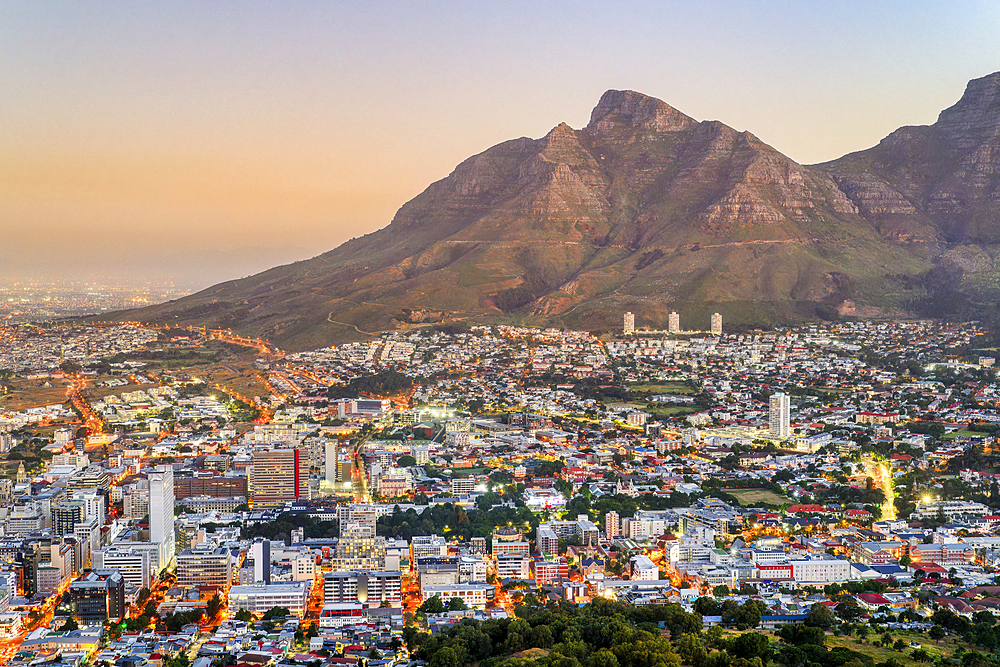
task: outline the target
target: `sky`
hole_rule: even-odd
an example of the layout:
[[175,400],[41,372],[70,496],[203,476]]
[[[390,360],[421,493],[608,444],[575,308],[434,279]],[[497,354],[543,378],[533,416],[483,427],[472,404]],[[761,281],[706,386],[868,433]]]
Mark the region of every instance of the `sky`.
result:
[[968,81],[1000,69],[1000,4],[990,0],[962,2],[889,1],[511,2],[335,1],[258,2],[130,1],[92,3],[7,0],[0,4],[0,277],[145,277],[200,287],[320,253],[388,224],[399,207],[466,158],[508,138],[542,136],[561,121],[581,129],[605,89],[633,89],[658,98],[699,120],[715,119],[755,135],[802,164],[820,162],[872,146],[899,126],[928,124],[959,99]]

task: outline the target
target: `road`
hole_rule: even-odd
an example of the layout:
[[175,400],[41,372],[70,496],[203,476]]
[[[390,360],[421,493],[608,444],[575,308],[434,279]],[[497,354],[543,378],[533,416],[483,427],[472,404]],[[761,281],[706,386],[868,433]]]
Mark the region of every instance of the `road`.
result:
[[863,460],[867,473],[873,480],[874,485],[883,491],[885,501],[881,506],[881,521],[896,520],[894,481],[891,464],[887,461],[866,457]]
[[367,478],[361,453],[369,437],[366,435],[357,439],[353,445],[352,464],[352,483],[354,491],[355,502],[361,504],[366,504],[370,502]]

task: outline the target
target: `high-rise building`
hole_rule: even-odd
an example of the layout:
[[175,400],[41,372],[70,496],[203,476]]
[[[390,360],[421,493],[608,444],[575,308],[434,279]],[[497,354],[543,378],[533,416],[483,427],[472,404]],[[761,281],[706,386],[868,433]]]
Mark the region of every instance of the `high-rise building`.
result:
[[605,521],[605,530],[607,537],[612,539],[620,535],[620,518],[617,512],[611,511],[606,514]]
[[62,535],[73,534],[76,525],[83,522],[86,517],[86,505],[83,501],[77,500],[69,500],[51,504],[52,529],[58,535]]
[[635,330],[635,320],[633,312],[625,312],[624,314],[623,333],[627,335],[633,333]]
[[174,507],[173,468],[169,465],[159,465],[147,477],[149,484],[150,542],[160,544],[159,568],[163,569],[168,566],[173,557],[175,548],[174,527]]
[[338,481],[337,476],[338,468],[337,464],[338,460],[338,442],[335,440],[325,444],[325,458],[324,462],[325,480],[327,484],[333,485]]
[[271,584],[270,568],[271,564],[270,541],[265,539],[264,541],[253,543],[251,547],[251,553],[254,565],[254,583]]
[[202,546],[191,549],[182,550],[177,557],[177,583],[181,586],[205,588],[211,588],[217,590],[226,589],[231,582],[233,565],[230,551],[222,547],[215,548]]
[[124,577],[116,570],[104,569],[97,569],[87,572],[82,578],[70,584],[70,598],[72,602],[75,617],[82,623],[101,623],[108,620],[117,621],[121,619],[127,610],[125,603]]
[[304,450],[297,448],[278,449],[255,451],[253,455],[252,489],[253,507],[281,507],[287,503],[309,498],[308,469],[308,459]]
[[711,333],[718,336],[722,334],[722,317],[720,313],[714,313],[711,317]]
[[787,438],[790,434],[790,408],[789,395],[780,392],[771,396],[769,402],[769,423],[770,433],[773,437],[780,438]]
[[95,569],[110,569],[120,572],[126,583],[138,589],[143,587],[152,588],[155,577],[152,571],[151,556],[148,550],[137,548],[128,544],[115,544],[92,553],[92,562]]
[[680,327],[679,312],[671,311],[668,316],[668,333],[676,333],[680,332]]

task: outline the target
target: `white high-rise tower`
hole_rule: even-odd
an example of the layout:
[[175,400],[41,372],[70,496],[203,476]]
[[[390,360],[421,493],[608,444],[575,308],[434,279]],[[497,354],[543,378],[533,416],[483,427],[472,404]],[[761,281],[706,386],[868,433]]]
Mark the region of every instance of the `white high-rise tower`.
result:
[[771,436],[778,438],[787,438],[790,434],[790,406],[789,395],[779,392],[771,396],[769,402],[769,426]]
[[718,336],[722,334],[722,316],[718,313],[714,313],[711,317],[711,334]]
[[161,465],[156,467],[154,471],[148,475],[149,490],[150,542],[160,544],[159,553],[160,557],[159,564],[160,569],[165,569],[173,558],[175,549],[174,530],[174,503],[173,468],[169,465]]
[[680,330],[680,326],[679,315],[676,311],[671,311],[668,316],[668,333],[678,333]]
[[625,335],[629,334],[634,333],[635,329],[635,325],[634,314],[631,312],[625,312],[624,314],[623,331]]

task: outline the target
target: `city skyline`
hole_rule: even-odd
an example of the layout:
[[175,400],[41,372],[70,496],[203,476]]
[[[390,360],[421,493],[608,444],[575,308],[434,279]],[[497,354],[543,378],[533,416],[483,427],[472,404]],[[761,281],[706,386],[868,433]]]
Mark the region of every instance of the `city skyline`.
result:
[[0,194],[4,199],[5,245],[0,257],[10,273],[27,276],[61,276],[91,273],[189,278],[196,287],[316,255],[388,224],[397,208],[469,156],[514,136],[540,137],[561,121],[582,128],[603,90],[627,87],[657,97],[697,119],[716,119],[753,134],[801,163],[815,163],[869,147],[899,126],[933,123],[939,111],[957,102],[968,80],[1000,69],[997,8],[985,2],[945,8],[928,3],[810,7],[780,2],[765,12],[726,1],[706,9],[636,2],[612,9],[585,2],[559,10],[524,5],[487,8],[450,4],[402,9],[381,2],[352,7],[303,2],[290,9],[251,3],[228,9],[181,2],[168,7],[142,2],[116,12],[65,3],[8,3],[0,12],[0,75],[5,83],[3,125],[8,141],[0,155]]

